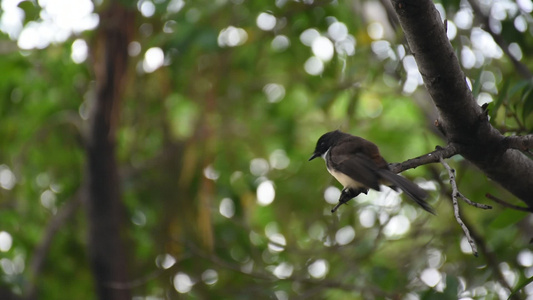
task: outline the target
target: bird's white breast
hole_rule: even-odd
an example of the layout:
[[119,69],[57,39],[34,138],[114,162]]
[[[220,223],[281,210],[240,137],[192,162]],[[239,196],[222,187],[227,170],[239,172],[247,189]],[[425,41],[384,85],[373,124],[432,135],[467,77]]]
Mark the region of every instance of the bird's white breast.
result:
[[332,169],[328,168],[328,172],[333,176],[346,188],[359,188],[364,186],[364,185],[348,176],[341,172],[338,172]]
[[327,164],[327,160],[326,158],[329,152],[329,148],[327,152],[322,155],[322,157],[326,162],[326,166],[328,171],[332,176],[336,178],[338,182],[339,182],[346,188],[357,188],[364,187],[364,185],[345,174],[341,172],[336,171]]

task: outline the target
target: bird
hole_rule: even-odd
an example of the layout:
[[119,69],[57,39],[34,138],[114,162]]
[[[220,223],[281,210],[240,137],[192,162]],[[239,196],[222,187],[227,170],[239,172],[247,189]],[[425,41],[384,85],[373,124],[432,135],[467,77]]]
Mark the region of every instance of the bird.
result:
[[428,193],[417,185],[405,178],[391,171],[387,162],[381,155],[378,147],[373,143],[363,138],[336,130],[323,134],[318,140],[315,149],[309,161],[321,156],[325,161],[328,172],[340,182],[343,186],[339,202],[331,211],[333,213],[343,204],[362,193],[367,194],[369,188],[380,192],[380,184],[385,185],[397,191],[399,188],[425,210],[432,214],[436,214],[434,210],[426,201],[428,197]]

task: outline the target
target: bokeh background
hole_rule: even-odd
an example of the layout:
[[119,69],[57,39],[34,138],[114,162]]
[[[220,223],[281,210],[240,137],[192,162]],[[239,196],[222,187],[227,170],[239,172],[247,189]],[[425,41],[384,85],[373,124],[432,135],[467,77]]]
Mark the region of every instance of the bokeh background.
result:
[[[480,256],[476,258],[453,215],[447,171],[438,163],[402,173],[429,191],[438,216],[429,215],[403,196],[387,188],[357,197],[334,214],[330,213],[340,194],[340,186],[326,171],[323,161],[307,161],[320,134],[338,129],[373,140],[389,162],[400,162],[429,152],[446,143],[433,125],[437,113],[423,86],[422,78],[388,1],[247,0],[143,0],[117,2],[133,16],[123,27],[131,30],[123,95],[116,105],[116,155],[122,211],[118,216],[124,237],[128,282],[109,282],[114,288],[129,289],[134,299],[504,299],[533,273],[532,219],[528,214],[497,205],[485,197],[486,192],[519,205],[523,204],[457,155],[448,161],[455,168],[460,191],[474,201],[494,205],[488,212],[461,203],[461,213],[479,247]],[[87,160],[86,143],[97,84],[95,74],[100,29],[114,18],[104,14],[111,1],[68,0],[2,0],[0,20],[0,299],[16,299],[35,294],[39,299],[95,299],[97,295],[89,261],[88,216],[84,200]],[[533,3],[529,0],[435,1],[442,18],[448,20],[448,34],[479,105],[489,103],[492,124],[507,134],[524,134],[533,131],[533,96],[530,70],[533,66]],[[520,299],[533,299],[532,283],[517,294]]]

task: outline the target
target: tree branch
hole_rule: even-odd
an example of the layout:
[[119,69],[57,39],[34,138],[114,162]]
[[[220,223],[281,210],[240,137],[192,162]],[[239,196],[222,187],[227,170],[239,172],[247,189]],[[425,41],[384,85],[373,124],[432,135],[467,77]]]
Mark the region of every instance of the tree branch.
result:
[[436,149],[432,152],[415,158],[409,159],[407,161],[400,163],[393,163],[389,164],[391,171],[395,173],[400,173],[406,170],[415,168],[422,165],[439,162],[441,158],[449,158],[453,156],[457,153],[455,148],[453,144],[450,144],[444,147],[437,146]]
[[475,165],[490,178],[501,185],[522,200],[529,206],[533,208],[533,161],[519,151],[505,148],[503,142],[505,137],[491,125],[485,112],[479,107],[466,83],[465,76],[460,66],[454,50],[448,39],[443,23],[432,1],[428,0],[391,0],[407,39],[410,49],[414,56],[428,92],[438,110],[439,116],[438,123],[449,144],[453,144],[458,153]]
[[487,209],[491,209],[492,207],[485,205],[473,202],[468,199],[463,195],[459,191],[456,183],[455,176],[455,170],[450,167],[444,160],[443,158],[440,158],[440,162],[446,169],[448,171],[450,183],[452,187],[452,202],[454,210],[454,215],[456,220],[463,230],[468,241],[472,249],[474,256],[478,256],[477,248],[474,240],[471,236],[468,228],[463,221],[460,216],[459,211],[459,207],[457,198],[459,197],[463,199],[467,203],[473,206],[480,208]]
[[30,266],[31,273],[31,278],[25,293],[25,299],[35,299],[37,295],[37,280],[42,272],[43,266],[53,239],[55,235],[74,214],[77,210],[81,203],[82,198],[79,191],[77,191],[73,198],[66,202],[51,219],[44,232],[44,236],[41,241],[37,246],[33,254]]
[[519,136],[510,136],[506,137],[503,141],[504,145],[505,148],[512,149],[516,149],[521,151],[525,151],[529,149],[533,149],[533,134],[529,134],[531,135]]
[[500,199],[489,193],[488,192],[485,196],[485,197],[494,201],[505,207],[521,211],[533,213],[533,209],[532,208],[519,206],[508,203],[501,199]]

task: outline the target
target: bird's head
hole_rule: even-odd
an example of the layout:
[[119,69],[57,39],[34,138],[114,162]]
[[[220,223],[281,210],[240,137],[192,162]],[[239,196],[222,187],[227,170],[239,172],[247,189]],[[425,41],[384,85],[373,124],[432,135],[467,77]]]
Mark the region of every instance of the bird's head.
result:
[[337,130],[322,135],[318,140],[313,155],[309,158],[309,162],[310,161],[318,157],[325,155],[328,150],[334,145],[336,141],[344,135],[341,131]]

